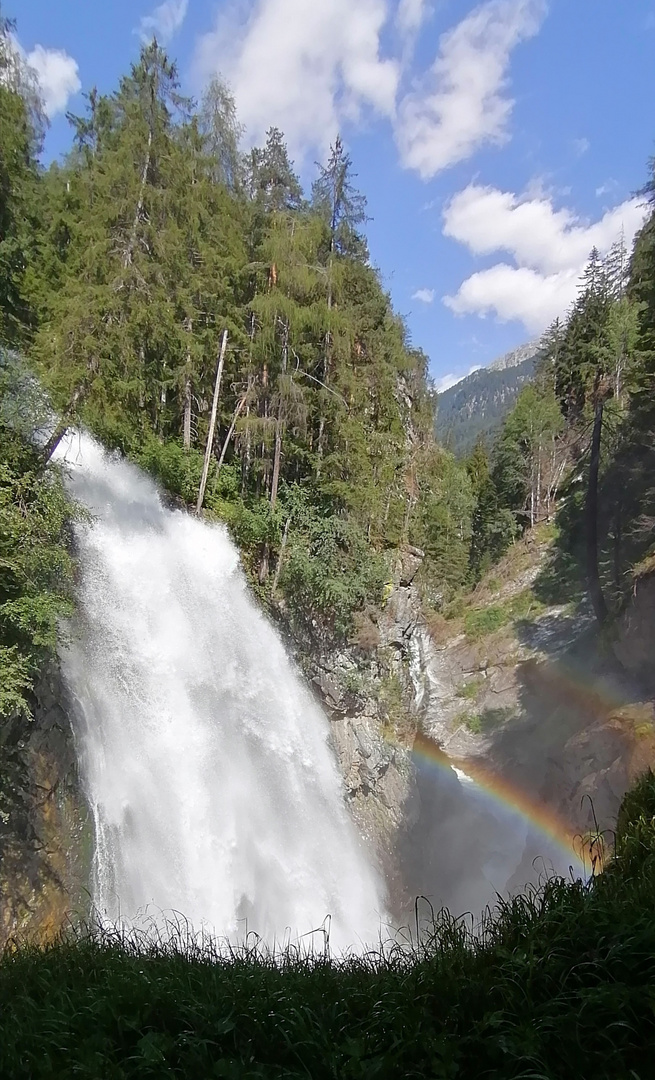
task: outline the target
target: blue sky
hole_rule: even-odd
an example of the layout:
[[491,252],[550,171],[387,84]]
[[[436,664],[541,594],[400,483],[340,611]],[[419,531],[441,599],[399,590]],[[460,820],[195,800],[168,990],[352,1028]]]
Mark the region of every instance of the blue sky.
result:
[[629,242],[643,217],[643,208],[633,195],[646,179],[647,160],[655,153],[655,122],[650,116],[655,93],[655,2],[642,0],[443,0],[166,0],[159,4],[144,0],[4,0],[3,13],[17,20],[17,39],[39,75],[51,123],[45,150],[46,159],[65,153],[71,138],[64,111],[83,111],[82,92],[94,86],[110,92],[138,54],[141,39],[155,32],[177,61],[184,90],[196,96],[216,71],[229,80],[250,142],[258,142],[271,123],[283,129],[303,180],[310,184],[315,159],[322,158],[338,130],[342,133],[369,204],[368,244],[397,310],[406,317],[414,343],[427,351],[436,383],[442,385],[535,336],[569,305],[590,247],[608,248],[623,230]]

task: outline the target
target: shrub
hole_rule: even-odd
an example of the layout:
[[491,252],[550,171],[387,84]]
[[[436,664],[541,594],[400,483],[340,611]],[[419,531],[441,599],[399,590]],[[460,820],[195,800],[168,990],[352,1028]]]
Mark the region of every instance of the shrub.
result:
[[471,700],[476,698],[483,681],[478,677],[460,685],[457,689],[457,696],[465,700]]
[[380,643],[380,634],[376,622],[372,619],[369,611],[356,612],[353,619],[354,631],[350,642],[358,647],[363,653],[373,653]]
[[493,633],[505,625],[510,621],[510,615],[504,607],[494,605],[484,608],[474,609],[466,613],[464,621],[465,633],[470,640],[475,641]]
[[385,560],[371,549],[362,530],[351,521],[336,515],[312,518],[303,530],[290,536],[288,548],[289,553],[281,574],[280,583],[290,609],[306,624],[322,623],[339,637],[344,638],[350,634],[354,614],[380,601],[384,583],[388,576],[388,570]]

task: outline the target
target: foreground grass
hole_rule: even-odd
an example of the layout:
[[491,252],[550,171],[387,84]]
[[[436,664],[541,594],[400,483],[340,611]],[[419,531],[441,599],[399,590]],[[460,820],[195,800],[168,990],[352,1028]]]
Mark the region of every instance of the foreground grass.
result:
[[626,799],[619,824],[616,858],[603,875],[587,885],[554,879],[540,889],[501,906],[476,939],[445,914],[437,919],[429,940],[411,951],[397,946],[363,958],[338,961],[292,955],[276,962],[246,951],[225,956],[141,946],[110,936],[64,941],[42,950],[26,947],[7,951],[0,965],[0,1075],[4,1078],[261,1078],[476,1078],[594,1078],[646,1080],[655,1074],[655,779],[649,774]]

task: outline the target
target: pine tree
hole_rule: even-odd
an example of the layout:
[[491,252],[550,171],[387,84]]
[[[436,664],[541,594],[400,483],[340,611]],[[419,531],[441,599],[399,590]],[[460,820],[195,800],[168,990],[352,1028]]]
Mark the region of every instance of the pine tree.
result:
[[253,148],[246,160],[246,186],[251,198],[259,210],[266,213],[300,209],[303,201],[302,189],[289,158],[283,135],[277,127],[270,127],[267,133],[265,146],[261,148]]
[[238,120],[234,98],[225,82],[216,76],[209,84],[203,95],[199,119],[199,129],[204,138],[205,151],[211,159],[211,178],[216,183],[223,184],[232,191],[239,192],[244,184],[244,165],[239,149],[239,145],[245,129]]
[[34,320],[25,282],[30,252],[34,248],[36,187],[37,183],[36,156],[43,124],[43,116],[34,78],[14,46],[11,36],[13,25],[0,15],[0,343],[16,345],[26,340]]

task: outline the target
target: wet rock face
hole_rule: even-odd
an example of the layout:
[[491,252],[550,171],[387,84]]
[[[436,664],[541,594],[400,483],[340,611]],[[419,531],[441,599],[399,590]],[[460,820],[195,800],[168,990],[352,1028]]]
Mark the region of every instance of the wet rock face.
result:
[[655,695],[655,665],[653,661],[655,654],[655,572],[638,579],[635,583],[632,600],[619,623],[614,648],[614,652],[622,666],[639,680],[648,695]]
[[414,640],[420,620],[420,599],[414,583],[423,555],[416,549],[408,549],[397,559],[382,610],[368,613],[348,646],[323,650],[295,644],[296,653],[329,720],[332,743],[343,778],[347,802],[356,823],[387,881],[392,915],[406,910],[407,904],[398,855],[398,835],[405,822],[406,807],[415,783],[411,752],[418,725],[420,709],[413,677]]
[[[571,613],[561,608],[551,608],[530,623],[506,628],[475,643],[461,634],[437,645],[421,627],[415,636],[424,683],[423,729],[451,758],[465,766],[467,760],[505,779],[570,824],[572,833],[614,827],[621,799],[636,777],[655,760],[655,716],[647,692],[618,663],[614,663],[587,613]],[[655,582],[646,604],[636,605],[620,626],[615,652],[631,650],[632,636],[638,634],[645,645],[632,648],[632,672],[643,672],[650,641],[655,648]]]
[[88,885],[92,848],[92,832],[83,795],[79,786],[76,755],[70,724],[67,697],[57,666],[53,663],[43,673],[34,691],[32,721],[17,716],[8,721],[6,729],[13,748],[5,760],[11,757],[11,774],[3,773],[3,815],[0,839],[0,946],[14,935],[51,941],[75,914],[88,912]]

